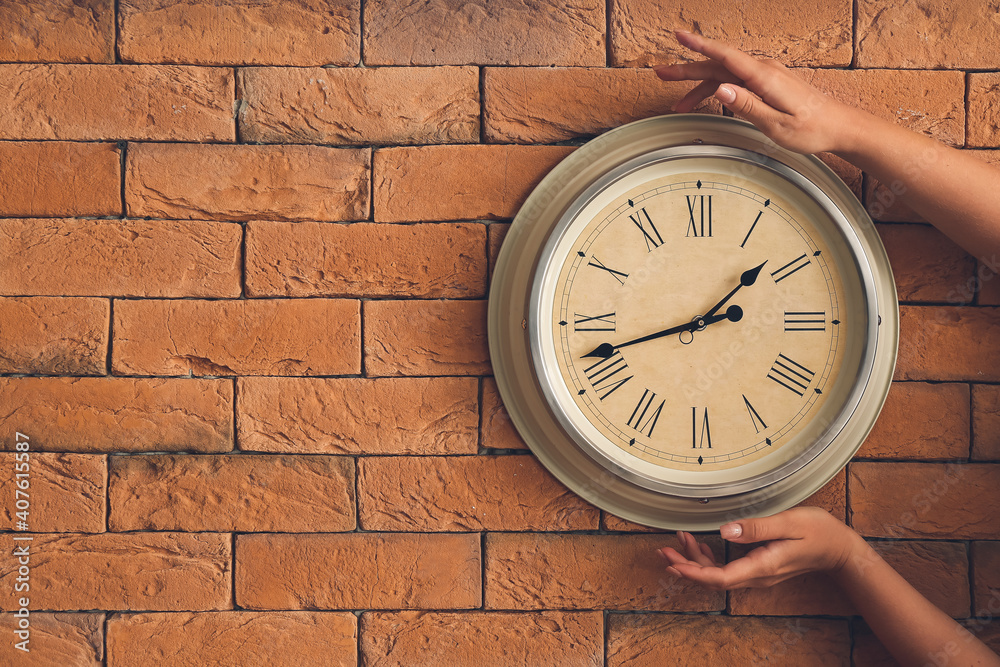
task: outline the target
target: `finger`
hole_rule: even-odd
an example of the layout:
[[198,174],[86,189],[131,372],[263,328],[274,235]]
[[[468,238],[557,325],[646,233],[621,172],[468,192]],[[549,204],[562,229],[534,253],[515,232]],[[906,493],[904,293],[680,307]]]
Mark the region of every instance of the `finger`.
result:
[[685,564],[678,564],[673,566],[684,578],[692,580],[707,586],[722,589],[753,587],[759,580],[772,575],[762,568],[759,563],[741,557],[723,566],[701,567]]
[[704,567],[712,567],[716,565],[710,551],[707,556],[701,546],[693,536],[689,534],[689,546],[688,553],[689,559]]
[[730,73],[743,81],[754,80],[765,72],[766,65],[751,56],[721,42],[693,33],[682,31],[676,31],[675,36],[682,45],[707,57],[718,62]]
[[720,86],[714,95],[724,106],[729,109],[738,117],[749,121],[763,130],[777,128],[783,120],[783,114],[743,87],[728,83]]
[[715,560],[714,555],[710,547],[707,544],[703,543],[699,545],[702,552],[711,561],[712,565],[716,565],[717,561]]
[[669,547],[658,550],[663,556],[669,562],[671,566],[678,564],[693,564],[693,562],[683,555],[674,549]]
[[661,66],[656,66],[654,70],[659,78],[669,81],[714,79],[719,81],[742,82],[717,61],[702,61]]
[[697,85],[690,91],[678,102],[674,105],[674,111],[678,113],[684,113],[692,111],[695,107],[705,99],[713,95],[719,86],[719,81],[715,80],[706,80]]
[[788,539],[801,539],[802,535],[793,513],[783,512],[770,517],[746,519],[724,525],[720,529],[721,536],[728,541],[739,543],[752,543],[771,540]]

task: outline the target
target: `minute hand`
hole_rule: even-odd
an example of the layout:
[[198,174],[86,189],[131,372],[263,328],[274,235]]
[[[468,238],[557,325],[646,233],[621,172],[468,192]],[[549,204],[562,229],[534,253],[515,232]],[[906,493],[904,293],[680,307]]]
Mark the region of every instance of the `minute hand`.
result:
[[619,344],[615,345],[604,343],[582,357],[586,358],[591,357],[607,358],[613,355],[616,349],[684,332],[699,330],[711,324],[727,319],[737,321],[742,318],[743,313],[739,306],[731,306],[726,313],[698,318],[689,322]]
[[736,287],[711,309],[705,315],[706,318],[714,316],[716,312],[744,286],[752,286],[755,282],[760,272],[767,260],[757,266],[744,272],[741,276],[740,282]]

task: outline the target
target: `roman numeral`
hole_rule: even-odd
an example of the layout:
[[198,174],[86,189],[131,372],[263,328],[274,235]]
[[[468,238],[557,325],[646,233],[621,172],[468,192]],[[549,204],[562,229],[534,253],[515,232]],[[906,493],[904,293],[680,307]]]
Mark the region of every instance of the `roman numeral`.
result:
[[645,388],[643,394],[627,422],[628,425],[641,433],[645,433],[647,437],[651,437],[659,416],[665,403],[665,400],[661,400],[656,408],[651,413],[650,410],[656,398],[656,394]]
[[803,268],[811,262],[806,256],[806,254],[803,254],[771,273],[775,283],[779,282],[783,280]]
[[702,420],[700,438],[698,431],[698,421],[697,417],[698,411],[697,407],[692,407],[692,448],[704,448],[706,441],[708,448],[712,448],[711,441],[710,427],[708,409],[704,407],[704,411]]
[[816,373],[780,353],[768,373],[767,378],[772,380],[801,397]]
[[[644,207],[635,213],[628,216],[643,234],[647,247],[647,251],[649,252],[663,244],[663,240]],[[643,221],[643,216],[651,231],[655,237],[647,230]]]
[[740,246],[742,248],[744,247],[755,227],[762,215],[763,211],[759,211],[744,239]]
[[[689,213],[689,222],[685,236],[688,237],[712,237],[712,195],[686,195],[687,205]],[[707,234],[706,231],[706,221],[707,223]]]
[[[759,414],[748,400],[745,395],[742,395],[744,402],[752,423],[755,429],[755,432],[759,433],[761,428],[766,429],[767,426],[762,419]],[[760,423],[760,427],[758,429],[758,422]]]
[[628,366],[622,357],[620,351],[616,351],[610,357],[601,360],[585,369],[585,374],[602,401],[632,378],[632,375],[625,377],[623,371],[627,372]]
[[614,277],[621,285],[624,285],[624,280],[628,278],[628,274],[626,273],[609,268],[602,263],[594,256],[588,265],[604,270]]
[[784,316],[784,331],[825,331],[826,327],[825,315],[825,311],[785,311]]
[[608,331],[612,332],[616,331],[615,312],[596,316],[585,316],[575,312],[574,327],[574,331]]

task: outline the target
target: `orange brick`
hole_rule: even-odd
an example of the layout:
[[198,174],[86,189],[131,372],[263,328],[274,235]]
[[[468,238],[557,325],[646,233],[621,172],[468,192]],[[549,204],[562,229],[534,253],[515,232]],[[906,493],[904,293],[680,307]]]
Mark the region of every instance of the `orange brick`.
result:
[[874,68],[897,67],[920,69],[969,68],[987,69],[1000,67],[1000,56],[995,48],[1000,37],[1000,28],[995,20],[995,7],[990,9],[978,2],[949,2],[945,0],[931,0],[919,3],[899,2],[888,3],[875,0],[860,0],[857,4],[857,67]]
[[125,186],[125,198],[129,216],[162,218],[244,220],[259,218],[282,220],[358,220],[368,217],[370,150],[305,146],[200,145],[192,144],[135,144],[128,147]]
[[684,656],[684,664],[694,667],[713,667],[717,665],[760,664],[789,667],[798,667],[802,665],[833,666],[847,665],[850,661],[851,639],[846,621],[825,619],[731,618],[726,616],[629,614],[609,616],[607,644],[607,667],[650,667],[674,663],[679,656]]
[[967,380],[990,381],[1000,380],[1000,308],[901,306],[900,311],[900,338],[895,375],[896,380],[922,380],[955,381]]
[[104,374],[106,369],[110,307],[108,300],[97,299],[47,297],[0,297],[0,373],[64,374]]
[[880,463],[851,463],[849,468],[850,506],[853,527],[864,536],[914,538],[988,539],[1000,533],[1000,465],[990,464]]
[[495,222],[488,225],[489,242],[489,277],[492,281],[493,274],[502,244],[510,227],[510,223],[505,223]]
[[0,165],[4,166],[0,179],[0,216],[118,216],[122,212],[120,149],[111,143],[37,142],[5,142],[0,142]]
[[469,143],[480,140],[479,71],[472,67],[439,67],[435,68],[355,68],[341,69],[319,68],[247,68],[239,70],[241,137],[245,140],[268,143],[393,144]]
[[972,412],[973,418],[972,459],[977,460],[1000,460],[1000,386],[992,385],[972,385]]
[[860,202],[863,196],[863,175],[860,169],[840,157],[828,152],[820,152],[815,155],[843,181]]
[[968,81],[968,128],[967,145],[978,147],[1000,147],[1000,73],[970,73]]
[[490,373],[489,355],[486,337],[486,301],[372,301],[365,304],[364,350],[367,374],[375,376],[400,375],[474,375]]
[[891,386],[886,402],[871,432],[857,454],[857,458],[940,460],[944,461],[968,458],[969,452],[970,397],[968,384],[934,384],[907,382],[895,382]]
[[822,508],[842,521],[846,521],[847,502],[846,497],[846,470],[841,470],[828,482],[811,496],[800,503],[799,506],[813,506]]
[[[0,378],[0,405],[7,406],[0,427],[10,432],[17,430],[29,436],[31,450],[89,452],[134,451],[188,451],[219,452],[233,449],[233,388],[231,380],[191,379],[72,378],[24,378]],[[0,439],[0,449],[13,449],[12,440]]]
[[250,3],[207,3],[196,0],[163,1],[159,0],[131,0],[120,6],[118,46],[125,62],[177,62],[212,65],[337,65],[344,66],[358,64],[360,55],[360,6],[356,0],[334,0],[319,3],[306,0],[263,0]]
[[104,613],[51,613],[32,610],[30,614],[30,633],[28,647],[30,652],[26,653],[16,648],[14,643],[22,641],[13,634],[19,620],[13,613],[0,613],[0,632],[10,640],[0,643],[0,663],[11,665],[55,665],[79,667],[101,667],[104,663]]
[[406,667],[417,664],[458,665],[475,665],[479,667],[506,667],[510,665],[573,665],[597,667],[603,663],[603,618],[599,612],[567,613],[561,612],[511,613],[495,612],[443,613],[400,612],[396,613],[366,613],[361,616],[361,664],[385,667]]
[[517,432],[508,414],[502,404],[496,382],[493,378],[483,378],[481,423],[482,443],[484,447],[492,449],[507,449],[522,450],[528,448]]
[[480,539],[478,534],[443,535],[423,535],[363,533],[310,535],[253,534],[236,536],[236,602],[242,607],[252,609],[434,609],[439,608],[458,609],[479,607],[481,603],[481,584]]
[[[968,616],[970,604],[969,583],[969,561],[966,546],[961,543],[921,541],[890,541],[871,543],[883,559],[930,601],[949,615],[960,618]],[[823,574],[809,574],[791,579],[771,587],[732,590],[729,595],[729,609],[731,614],[792,616],[803,615],[856,615],[860,613],[839,587]],[[735,547],[732,559],[750,550],[744,547]]]
[[[485,68],[483,103],[486,140],[497,143],[548,143],[586,135],[594,135],[629,122],[670,112],[692,86],[686,82],[664,82],[650,69],[633,69],[581,68]],[[711,98],[700,108],[718,113],[721,107]]]
[[358,460],[358,497],[360,524],[366,530],[400,531],[553,530],[582,530],[598,528],[598,511],[567,489],[541,467],[533,456],[467,456],[463,457],[369,457]]
[[879,224],[877,228],[892,265],[899,301],[918,301],[960,303],[971,303],[975,290],[976,260],[932,226],[905,224]]
[[477,452],[477,380],[473,378],[388,378],[384,379],[240,378],[237,422],[240,450],[298,453],[361,454],[473,454]]
[[[231,603],[231,536],[227,534],[205,533],[135,533],[123,534],[103,533],[91,535],[35,535],[29,550],[37,556],[31,562],[31,604],[33,608],[61,611],[91,609],[114,610],[182,610],[191,611],[229,608]],[[15,559],[7,558],[0,565],[0,583],[4,590],[12,590],[17,572]],[[14,596],[3,596],[0,601],[3,610],[11,611]]]
[[232,110],[235,88],[233,72],[229,69],[170,66],[94,65],[0,65],[0,139],[129,140],[178,141],[234,141],[236,137]]
[[0,486],[8,490],[13,501],[15,487],[24,490],[30,502],[28,528],[15,527],[15,508],[13,502],[7,503],[0,512],[4,530],[29,530],[33,532],[103,532],[105,528],[105,495],[107,474],[104,457],[95,455],[42,453],[29,451],[0,455]]
[[173,297],[196,296],[235,297],[241,294],[240,275],[242,229],[238,224],[200,221],[89,220],[58,219],[0,219],[0,293],[13,294],[96,296],[154,296]]
[[971,552],[973,575],[974,612],[977,617],[989,617],[995,619],[1000,612],[1000,542],[994,541],[981,541],[972,543]]
[[995,256],[988,258],[984,258],[978,262],[977,272],[978,284],[979,288],[977,298],[977,303],[981,305],[1000,305],[1000,280],[998,280],[1000,268],[1000,263],[997,262],[997,258]]
[[376,221],[393,222],[436,220],[491,219],[513,217],[529,193],[554,166],[573,151],[574,147],[552,146],[479,146],[443,146],[391,148],[376,150],[374,157],[374,213]]
[[[485,607],[502,609],[598,609],[676,611],[720,611],[725,605],[725,593],[680,580],[666,572],[664,560],[655,552],[670,542],[663,535],[556,535],[511,533],[486,535]],[[720,538],[710,538],[708,543],[719,552],[722,543]]]
[[357,654],[357,620],[354,614],[304,611],[300,612],[279,611],[275,612],[222,611],[204,612],[116,614],[109,620],[107,643],[110,663],[126,665],[146,664],[152,659],[158,664],[192,665],[209,664],[221,667],[236,667],[248,664],[264,664],[274,667],[296,667],[309,664],[321,664],[333,667],[355,667]]
[[21,2],[0,2],[0,25],[6,26],[4,38],[0,43],[0,62],[114,62],[115,28],[115,0],[48,0],[42,8],[37,3]]
[[457,5],[441,0],[415,5],[400,5],[390,0],[372,0],[364,4],[364,59],[366,65],[591,65],[604,66],[606,61],[605,32],[605,3],[598,0],[582,0],[570,7],[554,0],[542,0],[527,6],[515,0],[498,0]]
[[644,66],[691,59],[697,55],[679,45],[673,35],[674,29],[693,30],[755,54],[776,58],[788,64],[831,66],[848,66],[852,58],[852,6],[849,0],[812,4],[805,4],[789,0],[774,2],[756,0],[720,7],[710,0],[690,0],[686,3],[666,6],[654,0],[612,0],[609,26],[611,45],[611,64],[618,66]]
[[269,532],[331,532],[355,529],[354,460],[344,457],[320,456],[276,456],[239,454],[218,456],[181,456],[151,455],[110,457],[109,482],[109,528],[114,531],[151,530]]
[[150,375],[326,375],[356,373],[360,371],[360,310],[358,301],[323,299],[295,300],[268,300],[201,301],[197,300],[125,300],[115,304],[113,363],[114,373]]
[[246,287],[249,296],[395,296],[417,298],[484,297],[486,289],[486,227],[480,224],[446,224],[388,225],[379,223],[342,225],[315,223],[252,222],[248,224],[246,248]]

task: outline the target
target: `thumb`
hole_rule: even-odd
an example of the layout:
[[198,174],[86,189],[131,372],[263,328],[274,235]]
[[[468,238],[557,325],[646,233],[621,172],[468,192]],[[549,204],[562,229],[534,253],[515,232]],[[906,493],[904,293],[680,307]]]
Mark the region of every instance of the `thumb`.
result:
[[774,126],[778,122],[780,115],[778,111],[744,88],[730,83],[726,83],[719,86],[715,93],[715,97],[727,108],[731,110],[737,117],[742,118],[751,122],[766,133],[767,129]]
[[738,543],[753,543],[784,538],[788,536],[788,528],[784,517],[776,516],[766,518],[746,519],[723,525],[720,529],[721,536],[728,541]]

